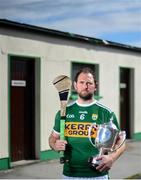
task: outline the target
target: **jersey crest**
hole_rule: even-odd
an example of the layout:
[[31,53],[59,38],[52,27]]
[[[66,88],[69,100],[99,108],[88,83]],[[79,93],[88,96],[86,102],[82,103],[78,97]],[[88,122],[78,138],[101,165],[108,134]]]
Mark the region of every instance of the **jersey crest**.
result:
[[98,118],[98,114],[92,114],[92,120],[96,121]]

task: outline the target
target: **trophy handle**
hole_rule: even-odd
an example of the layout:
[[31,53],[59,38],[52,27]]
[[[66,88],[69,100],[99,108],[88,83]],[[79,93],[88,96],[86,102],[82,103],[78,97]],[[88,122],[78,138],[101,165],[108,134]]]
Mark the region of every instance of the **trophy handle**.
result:
[[95,147],[97,146],[92,142],[91,137],[91,132],[93,127],[97,129],[98,128],[96,124],[94,122],[88,129],[88,137],[91,144]]
[[122,141],[114,150],[114,146],[111,150],[111,152],[113,152],[120,148],[122,146],[126,139],[126,132],[124,131],[120,131],[118,135],[120,138],[122,135]]

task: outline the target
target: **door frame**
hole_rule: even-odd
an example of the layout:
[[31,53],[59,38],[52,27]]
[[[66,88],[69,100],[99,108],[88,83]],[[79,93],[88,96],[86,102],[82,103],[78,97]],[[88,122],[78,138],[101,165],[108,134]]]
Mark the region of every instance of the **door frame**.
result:
[[40,86],[41,80],[41,58],[39,57],[32,56],[18,55],[12,54],[8,54],[8,130],[8,144],[9,162],[9,167],[13,166],[13,162],[11,160],[11,136],[10,138],[11,130],[11,114],[10,109],[11,109],[10,105],[10,101],[11,97],[10,98],[11,86],[10,67],[11,57],[21,57],[34,59],[35,65],[35,160],[38,159],[40,159],[40,106],[40,100],[41,84]]
[[135,76],[134,78],[135,74],[135,69],[131,67],[126,67],[120,66],[119,69],[119,119],[120,119],[119,123],[121,123],[120,110],[120,95],[121,97],[120,90],[120,82],[121,84],[120,79],[120,72],[121,68],[129,69],[129,75],[130,73],[129,78],[130,83],[129,81],[130,87],[129,85],[130,93],[129,95],[130,99],[130,103],[129,110],[130,108],[129,117],[130,117],[129,124],[130,122],[129,126],[130,132],[129,131],[130,136],[129,139],[132,139],[134,135],[134,123],[135,125],[134,118],[134,107],[135,109],[134,102],[134,96],[135,84],[134,86]]

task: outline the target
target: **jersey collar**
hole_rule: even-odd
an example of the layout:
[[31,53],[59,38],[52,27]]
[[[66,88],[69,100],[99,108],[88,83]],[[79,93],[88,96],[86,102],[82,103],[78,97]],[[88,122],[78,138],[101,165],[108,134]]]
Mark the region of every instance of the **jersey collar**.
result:
[[84,107],[88,107],[94,104],[96,104],[97,100],[95,100],[91,103],[86,104],[82,104],[78,103],[78,100],[76,100],[76,104],[79,106]]

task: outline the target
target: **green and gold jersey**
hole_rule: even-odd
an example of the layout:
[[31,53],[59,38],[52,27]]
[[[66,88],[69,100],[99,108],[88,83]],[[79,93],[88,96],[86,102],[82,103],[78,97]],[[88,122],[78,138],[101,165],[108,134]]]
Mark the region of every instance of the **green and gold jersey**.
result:
[[[65,153],[66,159],[70,160],[68,162],[64,164],[63,174],[67,176],[76,177],[88,177],[99,176],[107,174],[107,172],[103,173],[101,173],[95,170],[90,168],[88,165],[88,158],[90,157],[98,154],[98,149],[93,146],[90,142],[88,136],[88,129],[91,125],[92,123],[101,124],[108,122],[109,122],[111,117],[113,117],[113,121],[117,127],[118,128],[119,128],[115,114],[108,108],[96,101],[88,105],[81,105],[77,103],[77,101],[72,104],[68,106],[67,107],[66,112],[65,133],[65,137],[68,143],[67,149],[66,149]],[[55,132],[58,133],[60,132],[60,113],[59,111],[56,115],[54,129]],[[92,130],[92,137],[95,138],[96,136],[96,130]]]

